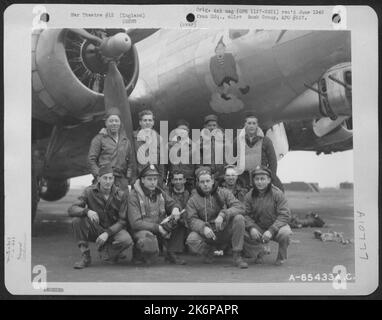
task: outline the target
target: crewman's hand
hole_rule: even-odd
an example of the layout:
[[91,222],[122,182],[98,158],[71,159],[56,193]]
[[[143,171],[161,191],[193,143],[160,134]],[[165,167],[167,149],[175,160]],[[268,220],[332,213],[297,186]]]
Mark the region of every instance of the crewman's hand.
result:
[[174,217],[175,221],[178,221],[180,219],[181,213],[178,208],[174,208],[172,211],[171,215]]
[[96,244],[97,248],[101,248],[106,242],[107,241],[109,236],[108,233],[105,232],[98,236],[98,238],[96,240]]
[[162,237],[166,239],[168,239],[170,237],[170,233],[168,233],[160,224],[159,227],[159,231]]
[[204,234],[206,238],[215,240],[216,238],[215,234],[214,233],[211,228],[210,228],[206,226],[204,228]]
[[216,228],[217,231],[221,231],[222,229],[223,220],[224,220],[222,216],[220,215],[219,214],[215,220],[215,224]]
[[99,222],[99,217],[97,213],[98,212],[92,211],[94,210],[89,210],[87,213],[88,218],[94,223],[98,224]]
[[272,237],[272,233],[270,231],[266,231],[266,233],[265,231],[262,237],[263,242],[266,243],[270,241]]
[[251,228],[250,233],[251,239],[256,240],[254,241],[258,241],[262,240],[262,236],[260,232],[255,228]]

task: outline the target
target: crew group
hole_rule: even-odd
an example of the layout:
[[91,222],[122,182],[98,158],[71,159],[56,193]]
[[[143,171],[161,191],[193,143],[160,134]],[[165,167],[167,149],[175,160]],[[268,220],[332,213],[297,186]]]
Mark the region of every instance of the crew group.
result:
[[[205,263],[212,263],[217,253],[232,254],[234,265],[240,268],[248,268],[248,261],[261,263],[265,254],[270,254],[268,242],[272,240],[278,243],[277,265],[283,265],[287,258],[287,249],[291,232],[289,225],[290,213],[281,183],[276,174],[277,160],[271,140],[265,136],[259,127],[257,118],[252,114],[247,115],[244,122],[245,156],[245,171],[239,176],[234,165],[216,164],[213,156],[210,163],[195,165],[190,162],[166,165],[158,164],[140,164],[130,142],[121,126],[121,119],[117,109],[112,108],[106,113],[105,126],[93,139],[89,150],[88,161],[91,172],[95,178],[93,184],[85,189],[79,198],[68,210],[69,214],[73,219],[73,231],[81,253],[81,258],[73,267],[80,270],[91,265],[89,242],[95,242],[101,259],[114,263],[125,260],[150,265],[161,255],[170,263],[182,265],[187,263],[179,254],[186,251],[202,256]],[[139,129],[154,129],[154,114],[149,109],[139,113]],[[209,130],[220,129],[216,114],[204,117],[204,128]],[[179,120],[176,127],[190,133],[189,124],[184,120]],[[137,139],[138,130],[133,133],[136,152],[145,142]],[[153,139],[160,139],[160,135],[153,130]]]

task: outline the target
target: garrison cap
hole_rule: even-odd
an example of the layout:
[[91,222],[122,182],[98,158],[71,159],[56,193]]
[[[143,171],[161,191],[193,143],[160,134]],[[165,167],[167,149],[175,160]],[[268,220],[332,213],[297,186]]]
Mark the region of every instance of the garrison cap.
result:
[[210,121],[214,121],[218,122],[218,117],[216,115],[212,114],[211,115],[207,115],[204,119],[204,124],[208,123]]
[[160,174],[157,166],[153,164],[147,164],[141,171],[139,175],[139,179],[140,178],[152,175],[157,176],[161,175]]
[[208,174],[211,176],[213,176],[211,172],[211,169],[208,167],[203,166],[196,169],[195,174],[197,178],[198,179],[199,179],[201,175]]
[[107,109],[104,119],[105,120],[107,120],[111,115],[115,115],[119,117],[120,119],[121,115],[121,114],[118,108],[114,107],[110,107],[112,108]]
[[190,128],[190,126],[189,122],[185,121],[187,120],[182,119],[178,119],[176,122],[176,127],[183,126],[181,125],[188,127],[186,128]]
[[257,166],[252,172],[252,178],[256,175],[264,174],[269,176],[270,178],[272,175],[271,171],[268,167],[261,165],[262,166]]
[[99,168],[98,176],[100,177],[106,174],[113,173],[113,169],[111,165],[104,165]]

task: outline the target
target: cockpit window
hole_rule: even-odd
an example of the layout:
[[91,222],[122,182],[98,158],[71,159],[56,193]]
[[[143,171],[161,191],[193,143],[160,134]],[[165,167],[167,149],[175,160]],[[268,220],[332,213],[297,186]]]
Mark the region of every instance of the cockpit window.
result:
[[229,30],[229,38],[232,40],[236,39],[248,33],[249,31],[249,29],[237,29],[233,30]]

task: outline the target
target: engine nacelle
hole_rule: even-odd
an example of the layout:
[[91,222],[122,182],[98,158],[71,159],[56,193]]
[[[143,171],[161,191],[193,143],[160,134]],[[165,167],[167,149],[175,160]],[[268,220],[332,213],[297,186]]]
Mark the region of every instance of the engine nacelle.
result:
[[[107,71],[107,64],[102,54],[102,50],[80,35],[67,29],[49,29],[42,31],[36,31],[32,36],[32,61],[33,117],[47,123],[55,124],[58,120],[74,123],[89,120],[95,114],[103,115],[105,109],[103,90],[104,82]],[[120,58],[117,66],[123,78],[128,96],[132,92],[138,79],[139,69],[138,52],[133,44],[130,50]],[[99,37],[105,39],[126,30],[118,29],[92,29],[88,31]]]
[[320,92],[320,113],[328,117],[333,120],[336,120],[338,116],[352,116],[352,91],[351,68],[351,63],[342,63],[331,68],[320,78],[318,88]]
[[335,120],[333,120],[327,117],[315,120],[313,120],[313,131],[317,137],[322,137],[328,134],[338,127],[338,126],[342,125],[343,122],[349,118],[345,116],[340,116]]
[[56,201],[62,198],[66,195],[69,190],[70,186],[70,180],[45,179],[42,178],[40,181],[40,190],[39,194],[42,199],[46,201]]
[[352,98],[351,63],[343,63],[332,67],[323,74],[318,81],[312,85],[305,85],[308,89],[294,99],[279,113],[279,120],[299,120],[315,118],[329,118],[336,121],[339,116],[350,117],[352,114]]

